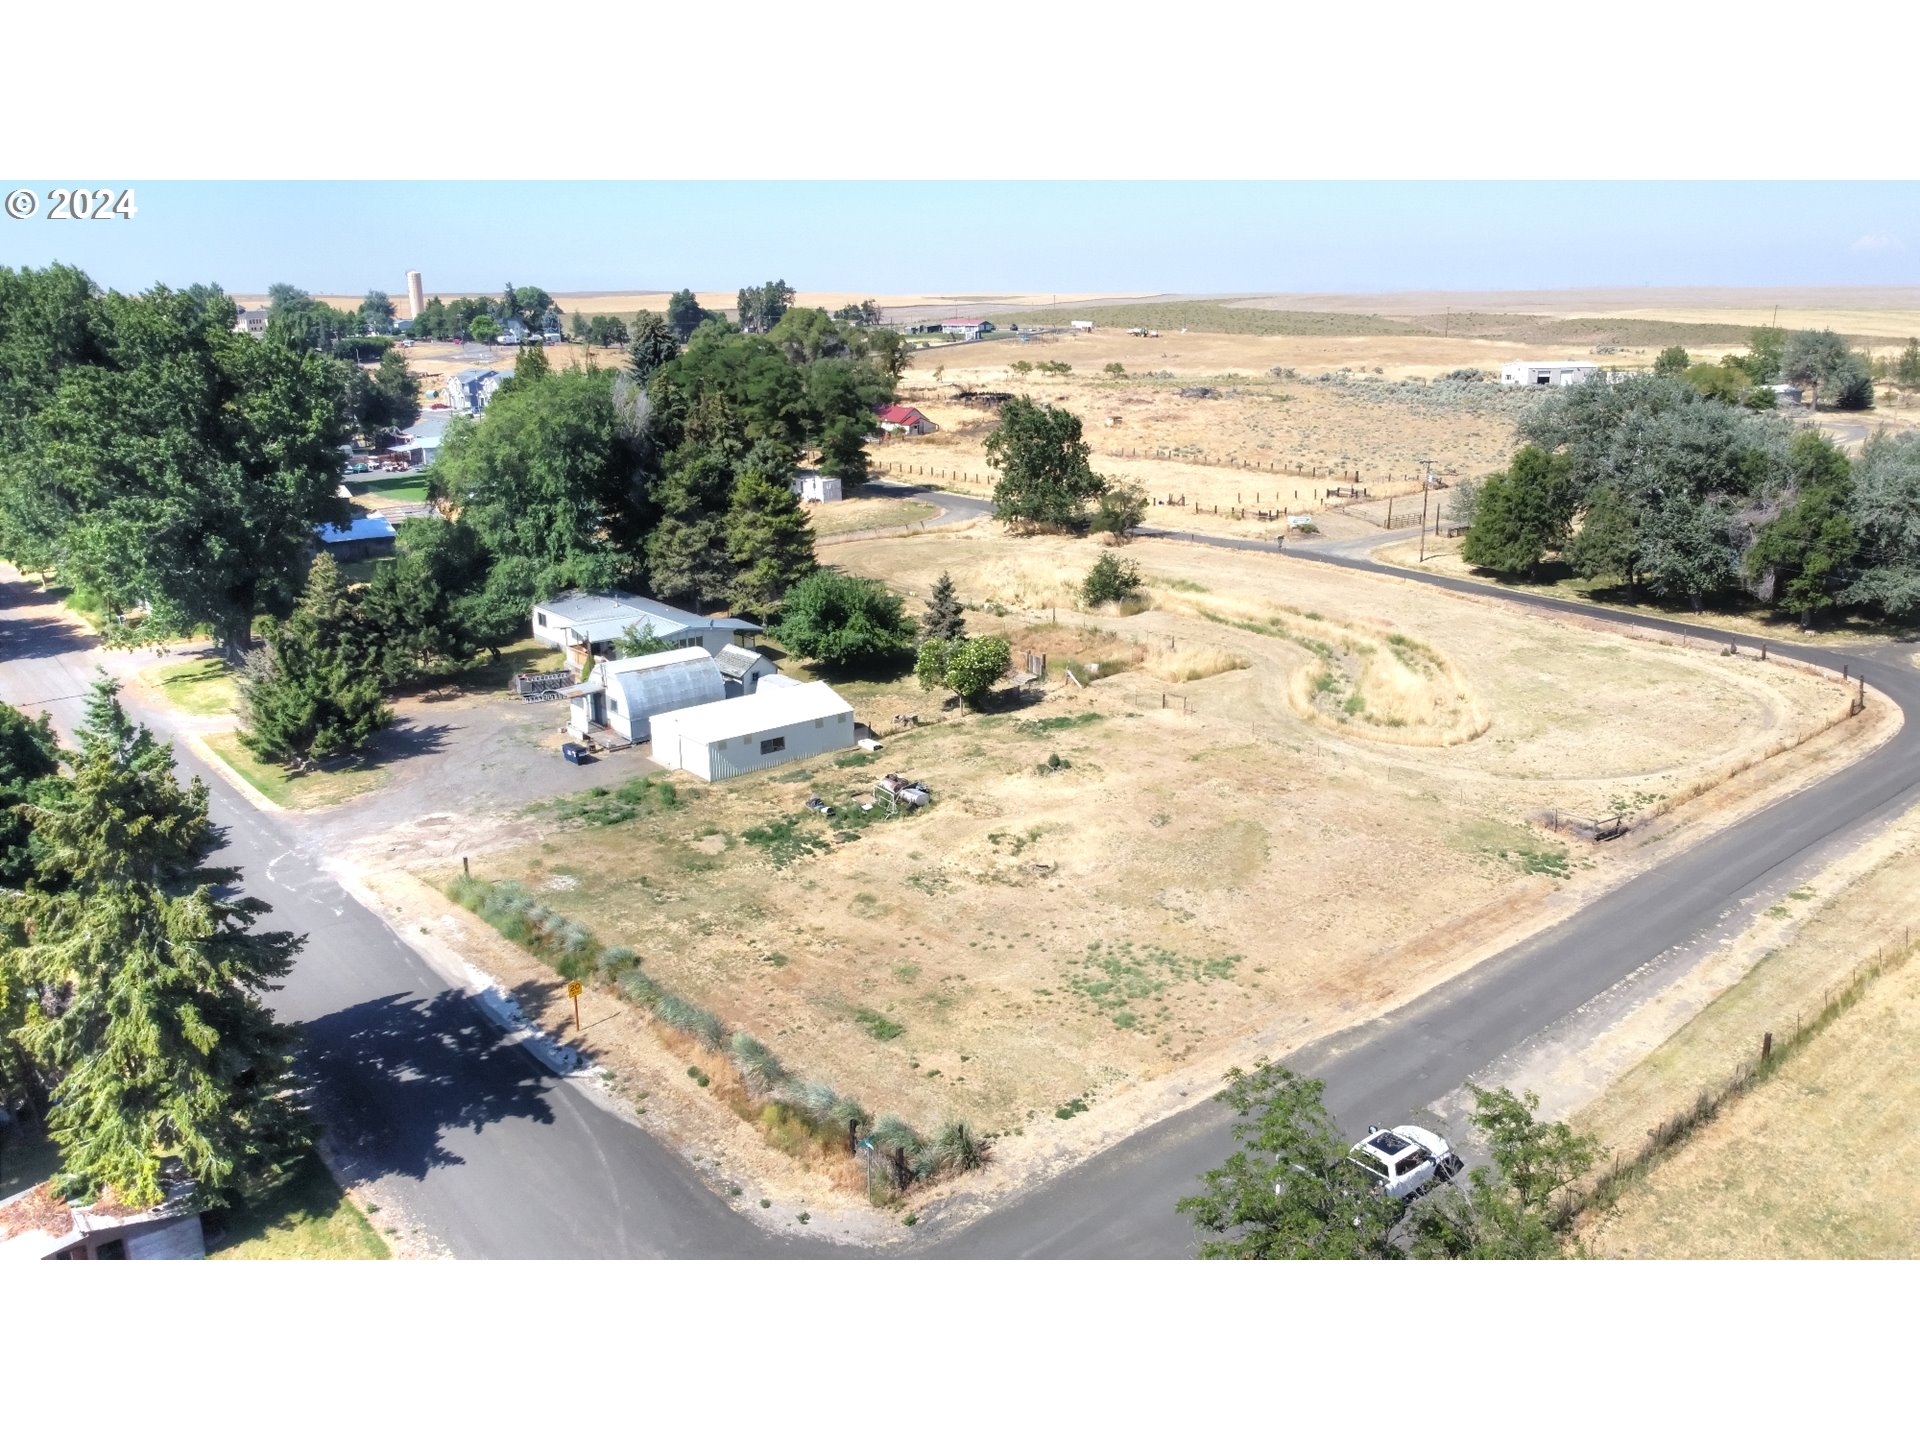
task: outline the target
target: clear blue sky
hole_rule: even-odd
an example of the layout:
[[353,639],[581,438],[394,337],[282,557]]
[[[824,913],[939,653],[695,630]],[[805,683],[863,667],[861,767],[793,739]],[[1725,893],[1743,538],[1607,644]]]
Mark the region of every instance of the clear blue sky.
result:
[[690,287],[727,290],[777,276],[803,289],[885,292],[1110,291],[1350,291],[1636,285],[1910,284],[1920,280],[1920,185],[1911,182],[1561,183],[1493,182],[1035,182],[781,183],[301,182],[138,183],[135,220],[85,223],[0,219],[0,264],[71,262],[115,289],[209,281],[246,294],[283,279],[318,293],[402,292],[406,269],[422,269],[429,291],[496,290],[505,280],[563,291]]

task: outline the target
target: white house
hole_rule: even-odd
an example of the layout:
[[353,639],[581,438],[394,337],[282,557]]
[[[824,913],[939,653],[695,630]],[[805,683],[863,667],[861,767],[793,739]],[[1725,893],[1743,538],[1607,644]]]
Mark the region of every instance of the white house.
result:
[[1563,361],[1515,361],[1502,364],[1501,383],[1505,385],[1558,386],[1578,385],[1600,372],[1600,367],[1596,363],[1567,360]]
[[991,321],[973,317],[957,317],[940,322],[940,331],[944,334],[956,337],[964,341],[978,340],[985,334],[990,333],[996,328]]
[[1087,319],[1076,319],[1069,322],[1071,329],[1077,332],[1092,332],[1095,328],[1095,322]]
[[648,739],[652,717],[663,711],[695,707],[724,699],[730,691],[716,658],[697,644],[638,657],[597,662],[587,679],[560,692],[570,705],[569,732],[584,740],[593,729],[605,729],[632,743]]
[[508,373],[482,368],[471,368],[454,373],[446,382],[446,397],[452,410],[457,413],[469,415],[480,415],[499,387],[509,377]]
[[828,503],[844,499],[842,482],[839,477],[826,476],[814,471],[801,471],[796,473],[791,483],[793,491],[803,502]]
[[823,681],[789,686],[762,685],[752,694],[654,715],[652,722],[652,759],[709,781],[725,779],[831,751],[851,748],[856,741],[852,706]]
[[270,316],[269,308],[261,307],[252,309],[242,308],[237,311],[234,327],[235,332],[262,338],[266,333]]
[[610,657],[618,640],[629,627],[679,646],[698,645],[712,655],[763,628],[754,623],[728,616],[702,616],[652,600],[617,591],[603,592],[569,591],[532,608],[533,638],[567,653],[576,670],[584,667],[589,656]]
[[729,698],[754,693],[763,680],[777,675],[776,667],[768,657],[756,651],[733,645],[727,645],[718,652],[714,659],[725,685],[725,695]]

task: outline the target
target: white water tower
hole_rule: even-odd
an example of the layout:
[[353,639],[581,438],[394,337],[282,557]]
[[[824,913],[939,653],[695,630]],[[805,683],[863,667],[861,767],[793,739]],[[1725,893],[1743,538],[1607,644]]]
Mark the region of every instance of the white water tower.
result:
[[409,319],[418,319],[424,306],[423,287],[421,272],[412,270],[407,273],[407,289],[410,312]]

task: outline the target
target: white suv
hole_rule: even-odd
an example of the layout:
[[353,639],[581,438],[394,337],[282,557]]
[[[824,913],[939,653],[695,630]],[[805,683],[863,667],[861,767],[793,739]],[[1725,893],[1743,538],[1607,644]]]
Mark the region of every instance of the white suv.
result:
[[1443,1181],[1451,1180],[1465,1164],[1452,1150],[1445,1139],[1426,1129],[1410,1125],[1386,1129],[1371,1128],[1367,1137],[1352,1148],[1348,1160],[1365,1172],[1371,1185],[1395,1199],[1412,1199]]

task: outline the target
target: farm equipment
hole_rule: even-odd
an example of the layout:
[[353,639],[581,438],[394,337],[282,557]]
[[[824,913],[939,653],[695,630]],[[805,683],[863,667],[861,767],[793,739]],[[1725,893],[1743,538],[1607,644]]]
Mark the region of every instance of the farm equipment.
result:
[[930,803],[930,793],[924,785],[907,779],[897,774],[889,773],[874,781],[873,790],[877,798],[885,800],[896,810],[903,804],[911,808],[920,808]]

